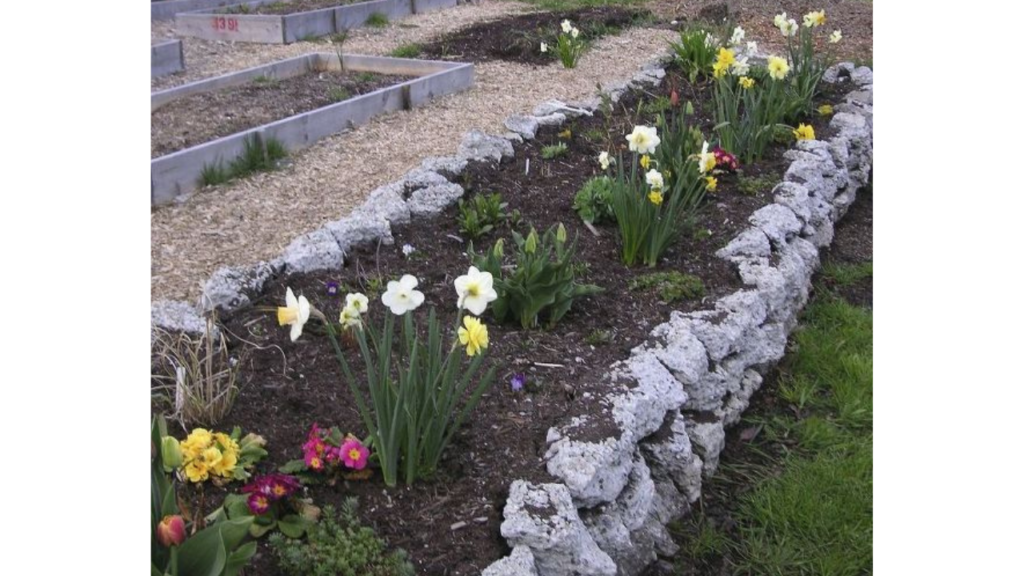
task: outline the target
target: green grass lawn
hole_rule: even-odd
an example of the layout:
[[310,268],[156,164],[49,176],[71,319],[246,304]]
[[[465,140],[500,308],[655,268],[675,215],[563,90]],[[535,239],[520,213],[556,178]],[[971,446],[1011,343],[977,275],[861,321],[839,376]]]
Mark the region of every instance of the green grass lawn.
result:
[[680,538],[683,554],[679,560],[680,573],[696,559],[719,558],[730,574],[784,575],[861,575],[872,571],[872,311],[855,307],[820,285],[826,283],[843,286],[871,275],[871,262],[854,265],[830,265],[826,267],[816,296],[806,310],[788,356],[781,365],[778,386],[780,403],[744,418],[739,429],[760,429],[757,438],[746,448],[752,457],[733,462],[723,461],[720,477],[713,480],[725,494],[718,499],[729,509],[727,514],[734,526],[727,530],[695,510]]

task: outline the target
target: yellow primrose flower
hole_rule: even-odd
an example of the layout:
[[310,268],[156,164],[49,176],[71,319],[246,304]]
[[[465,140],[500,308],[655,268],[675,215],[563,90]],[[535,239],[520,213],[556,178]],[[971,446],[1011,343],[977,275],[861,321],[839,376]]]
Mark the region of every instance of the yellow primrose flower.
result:
[[228,450],[222,453],[222,457],[217,463],[217,464],[211,467],[212,472],[218,476],[230,478],[233,474],[238,461],[237,452]]
[[739,79],[739,83],[741,87],[745,89],[749,89],[753,88],[755,84],[755,79],[748,77],[744,76]]
[[793,134],[797,140],[814,140],[815,136],[814,131],[812,126],[804,124],[800,124],[797,128],[793,130]]
[[184,470],[185,474],[189,481],[196,483],[202,482],[208,479],[209,475],[209,471],[204,462],[200,459],[194,459],[185,466]]
[[645,170],[649,169],[650,162],[650,158],[648,155],[644,154],[645,155],[642,155],[639,161],[640,166]]
[[458,333],[460,343],[466,346],[466,352],[468,356],[475,356],[488,347],[488,336],[487,327],[478,319],[472,316],[466,316],[464,319],[464,328],[459,328]]
[[789,74],[790,67],[787,61],[783,58],[775,56],[768,56],[768,70],[771,77],[775,80],[783,80]]
[[716,192],[718,182],[716,178],[712,176],[708,176],[705,178],[706,184],[706,190],[710,192]]
[[213,440],[213,436],[208,430],[196,427],[180,445],[184,458],[187,460],[199,457],[202,452],[212,444]]
[[818,114],[825,116],[832,115],[834,111],[832,106],[828,104],[823,104],[817,108]]
[[648,195],[649,201],[656,206],[660,206],[663,201],[663,197],[662,193],[658,190],[652,190]]
[[822,26],[826,20],[824,9],[816,12],[810,12],[803,16],[803,20],[804,26],[808,28]]

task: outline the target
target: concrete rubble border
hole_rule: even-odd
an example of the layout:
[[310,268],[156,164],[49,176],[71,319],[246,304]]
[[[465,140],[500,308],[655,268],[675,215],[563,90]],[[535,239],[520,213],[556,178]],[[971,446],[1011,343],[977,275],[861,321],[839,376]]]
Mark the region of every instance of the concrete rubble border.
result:
[[306,39],[328,35],[363,26],[372,14],[383,14],[391,22],[410,15],[455,7],[458,0],[374,0],[346,4],[339,0],[337,6],[287,14],[264,14],[224,13],[222,10],[246,6],[252,9],[277,0],[257,0],[235,3],[179,13],[175,16],[175,28],[182,35],[213,41],[231,41],[276,44],[287,44]]
[[[832,242],[834,227],[870,179],[873,159],[873,77],[871,69],[843,62],[825,72],[825,82],[850,82],[856,87],[836,109],[830,125],[838,134],[827,141],[801,141],[784,155],[792,163],[773,192],[775,201],[751,214],[748,227],[716,254],[734,265],[746,287],[714,302],[710,310],[671,314],[668,321],[655,327],[646,341],[608,369],[609,392],[600,402],[619,430],[602,441],[585,440],[588,418],[577,418],[549,430],[546,469],[558,482],[537,485],[518,479],[511,484],[500,531],[513,551],[484,570],[483,576],[636,576],[651,564],[678,551],[665,526],[686,514],[700,496],[702,481],[714,474],[725,443],[725,429],[737,422],[768,371],[784,355],[787,338],[808,298],[812,274],[819,266],[819,250]],[[390,226],[409,222],[412,217],[435,216],[463,195],[462,188],[439,173],[460,174],[469,160],[498,160],[515,155],[511,142],[533,138],[539,125],[559,124],[574,116],[593,113],[600,102],[596,98],[582,103],[544,102],[529,115],[513,115],[505,121],[509,131],[499,137],[473,130],[465,135],[455,157],[427,158],[401,180],[377,188],[352,214],[296,239],[279,258],[249,267],[223,267],[210,278],[198,304],[158,301],[152,308],[152,325],[174,330],[195,330],[210,310],[232,311],[248,305],[269,279],[277,275],[340,268],[349,249],[361,243],[393,243]],[[660,83],[666,72],[660,60],[648,64],[631,81],[605,87],[615,100],[630,86]]]
[[[346,54],[344,58],[345,69],[350,71],[412,76],[416,78],[310,111],[229,135],[155,158],[151,160],[151,203],[155,206],[170,203],[176,198],[194,191],[205,166],[228,162],[241,154],[248,139],[264,142],[271,136],[282,143],[290,153],[310,146],[322,138],[364,124],[377,115],[420,106],[436,98],[472,88],[475,77],[473,64]],[[340,70],[337,54],[312,53],[152,93],[150,109],[155,110],[171,101],[191,95],[245,84],[258,77],[286,78],[318,70]]]

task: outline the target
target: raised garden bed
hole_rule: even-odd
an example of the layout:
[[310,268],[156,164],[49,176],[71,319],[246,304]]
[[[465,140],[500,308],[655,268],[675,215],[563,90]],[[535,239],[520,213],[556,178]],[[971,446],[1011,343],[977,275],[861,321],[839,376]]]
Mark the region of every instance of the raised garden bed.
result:
[[180,40],[173,40],[154,43],[151,48],[151,75],[153,78],[175,73],[184,70],[184,57],[182,43]]
[[298,0],[294,2],[282,2],[275,0],[258,0],[228,6],[184,13],[176,15],[176,27],[181,34],[202,39],[278,44],[285,44],[336,33],[362,26],[373,14],[380,14],[392,21],[414,13],[422,13],[455,6],[457,0],[375,0],[367,2],[347,2],[343,0]]
[[[324,137],[364,123],[376,115],[419,106],[434,98],[470,88],[473,81],[473,66],[467,64],[353,55],[344,55],[346,75],[342,76],[337,54],[308,54],[302,56],[154,93],[151,99],[154,128],[151,169],[153,206],[166,203],[195,189],[204,168],[229,162],[244,151],[246,142],[276,140],[289,152],[304,148]],[[183,106],[190,108],[187,114],[179,115],[174,110]],[[333,84],[320,78],[337,78]],[[200,104],[206,112],[196,112]],[[342,90],[350,90],[348,99]]]
[[[600,173],[594,157],[604,148],[599,131],[618,141],[633,125],[653,120],[652,102],[666,102],[675,86],[693,105],[702,130],[709,132],[713,123],[704,87],[691,87],[675,69],[658,85],[624,93],[609,118],[553,105],[537,110],[543,125],[520,131],[533,139],[513,144],[471,132],[460,149],[460,158],[424,162],[433,172],[420,170],[399,183],[378,189],[357,213],[296,241],[281,259],[247,271],[223,270],[208,285],[206,306],[234,310],[223,316],[225,332],[259,347],[244,362],[245,384],[223,427],[239,424],[268,438],[268,469],[298,457],[312,422],[358,431],[362,425],[325,338],[313,333],[294,344],[269,311],[282,303],[286,286],[306,296],[319,309],[333,315],[341,304],[324,288],[332,281],[371,295],[372,316],[386,314],[372,285],[408,273],[418,278],[427,303],[442,307],[452,299],[451,280],[469,266],[453,207],[417,211],[417,202],[443,188],[450,198],[499,192],[525,222],[541,230],[560,222],[578,242],[579,271],[584,281],[597,283],[606,291],[579,301],[561,323],[549,330],[530,330],[490,322],[489,362],[498,368],[498,381],[449,448],[437,477],[411,486],[385,490],[378,475],[366,481],[311,487],[310,494],[318,504],[335,503],[352,494],[360,497],[362,517],[393,545],[408,549],[420,575],[475,575],[511,550],[502,535],[518,545],[514,555],[489,574],[527,574],[559,554],[579,560],[580,541],[587,538],[594,574],[615,574],[611,553],[617,562],[632,562],[601,527],[602,513],[617,511],[619,492],[630,507],[645,503],[640,525],[624,527],[626,539],[648,521],[651,492],[636,497],[637,482],[654,490],[650,475],[664,471],[656,457],[633,473],[624,466],[641,452],[636,443],[644,436],[659,459],[685,438],[688,467],[699,451],[708,474],[719,455],[706,436],[695,436],[692,454],[679,406],[690,393],[696,407],[707,401],[672,378],[667,369],[686,369],[643,352],[640,359],[653,362],[675,385],[659,398],[639,374],[633,384],[607,378],[612,361],[634,359],[654,328],[681,312],[723,323],[719,330],[731,330],[731,318],[720,302],[743,292],[753,298],[765,287],[725,249],[754,226],[768,251],[768,230],[773,248],[758,266],[780,270],[782,296],[770,318],[763,302],[743,311],[753,330],[781,330],[800,303],[799,279],[816,263],[815,245],[828,244],[831,221],[840,216],[867,173],[859,155],[841,168],[859,173],[825,216],[804,214],[794,230],[762,219],[788,198],[774,186],[785,179],[790,190],[801,186],[796,166],[820,147],[804,146],[796,156],[777,145],[757,164],[745,167],[744,179],[760,178],[762,186],[745,186],[737,176],[724,176],[690,231],[671,247],[655,269],[625,267],[620,261],[613,227],[599,225],[595,236],[571,209],[573,196],[587,178]],[[739,372],[747,399],[761,379],[749,367],[762,362],[733,347],[745,331],[700,352],[707,371]],[[703,294],[670,303],[656,290],[636,288],[637,281],[651,272],[683,272],[702,279]],[[589,445],[609,466],[577,470],[583,481],[566,481],[567,470],[551,468],[552,443],[560,445],[563,465],[574,446]],[[534,559],[529,536],[518,530],[534,519],[571,520],[562,540]],[[647,416],[627,433],[609,408],[612,398],[633,390],[646,396],[615,410],[647,410]],[[686,413],[686,427],[711,436],[726,417],[704,406]],[[372,215],[394,210],[391,225],[356,242],[354,230],[365,230]],[[836,133],[846,125],[818,117],[813,123],[819,141],[853,137]],[[252,564],[253,574],[275,574],[272,557],[263,553]],[[604,487],[604,477],[624,470],[630,487]],[[510,229],[503,227],[476,245],[479,252],[501,236],[511,246]],[[513,373],[526,374],[526,389],[515,393],[508,384]],[[597,445],[614,445],[632,442],[622,455],[601,452]],[[564,142],[567,151],[545,159],[544,147]],[[546,502],[523,495],[540,486],[552,496]],[[601,551],[583,528],[582,514],[600,542]],[[825,93],[831,104],[844,97],[843,90]],[[464,157],[492,159],[464,165]],[[406,212],[391,207],[396,195]],[[559,110],[577,118],[564,123]],[[696,459],[697,491],[702,466]],[[621,573],[636,574],[635,563]]]
[[651,13],[643,10],[614,7],[596,7],[569,11],[530,13],[477,24],[446,34],[422,47],[422,54],[427,57],[470,62],[483,62],[496,60],[535,65],[547,65],[558,61],[552,51],[543,54],[540,50],[541,41],[552,44],[560,22],[570,20],[580,31],[581,37],[586,40],[594,40],[600,37],[652,19]]
[[151,20],[169,20],[174,19],[176,14],[186,12],[229,5],[237,2],[237,0],[155,0],[151,2]]

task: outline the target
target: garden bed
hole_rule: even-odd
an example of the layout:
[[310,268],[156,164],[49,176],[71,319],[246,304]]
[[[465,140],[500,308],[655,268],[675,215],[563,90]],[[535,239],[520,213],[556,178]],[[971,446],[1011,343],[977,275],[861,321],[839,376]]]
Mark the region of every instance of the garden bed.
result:
[[[473,65],[345,54],[345,69],[348,75],[374,74],[374,80],[357,82],[349,98],[331,103],[332,99],[345,95],[320,84],[320,75],[340,74],[338,56],[330,54],[310,54],[154,93],[151,98],[154,126],[151,169],[153,205],[160,204],[195,189],[204,167],[229,162],[240,155],[253,137],[264,142],[272,138],[289,151],[307,147],[323,137],[364,123],[376,115],[419,106],[436,97],[464,90],[473,84]],[[193,126],[196,100],[209,106],[209,119]],[[218,111],[235,111],[231,118],[218,116]],[[182,107],[187,111],[181,117],[175,110]],[[304,78],[298,82],[289,82],[290,78]],[[338,76],[345,83],[351,78]],[[239,102],[241,96],[252,99]]]
[[[580,300],[554,329],[525,331],[515,326],[490,324],[489,364],[499,367],[497,381],[449,448],[436,479],[385,490],[378,475],[368,481],[310,488],[310,494],[318,505],[337,503],[350,494],[360,497],[362,517],[393,545],[408,549],[420,574],[473,575],[510,551],[498,531],[512,478],[538,483],[556,482],[543,465],[550,429],[579,414],[594,417],[585,434],[595,442],[618,433],[615,423],[605,418],[608,364],[628,357],[671,312],[708,309],[721,297],[745,287],[734,267],[714,254],[749,225],[750,214],[774,201],[772,190],[790,164],[782,156],[787,146],[775,145],[757,165],[743,167],[745,179],[763,178],[764,185],[745,187],[751,194],[742,194],[739,176],[725,175],[692,226],[653,269],[621,265],[614,227],[598,226],[595,236],[571,209],[572,199],[585,180],[600,173],[595,157],[604,146],[598,132],[610,133],[616,145],[634,124],[653,123],[655,102],[666,102],[675,86],[684,102],[691,99],[701,128],[708,134],[713,124],[706,87],[692,87],[672,68],[659,87],[627,91],[615,107],[609,123],[599,113],[539,129],[535,139],[516,144],[512,161],[474,162],[449,177],[469,195],[496,193],[539,231],[563,222],[570,238],[577,238],[581,280],[599,284],[605,292]],[[313,422],[363,434],[362,425],[326,339],[312,331],[293,344],[271,313],[282,302],[286,286],[307,297],[314,306],[336,316],[341,304],[324,290],[329,281],[369,294],[371,319],[388,314],[372,287],[403,274],[415,274],[428,303],[446,314],[455,295],[450,282],[470,265],[455,220],[457,209],[451,206],[432,219],[417,218],[390,228],[394,243],[346,248],[344,269],[271,278],[251,298],[251,304],[223,317],[225,331],[258,347],[243,361],[244,386],[231,413],[218,429],[237,425],[265,436],[270,454],[265,468],[270,469],[301,456],[301,447]],[[632,289],[631,282],[651,272],[672,270],[701,278],[704,295],[668,303],[653,291]],[[254,574],[275,574],[273,560],[264,548],[251,567]],[[512,246],[509,228],[500,228],[474,245],[479,252],[501,237]],[[542,158],[543,147],[560,142],[566,144],[567,152],[553,159]],[[508,379],[516,372],[526,373],[526,391],[512,392]],[[817,118],[813,125],[820,141],[833,134],[825,119]],[[840,92],[826,92],[827,100],[834,103],[843,96]],[[415,250],[407,257],[402,249],[407,243]]]
[[151,77],[157,77],[175,73],[184,70],[184,57],[182,43],[180,40],[176,40],[163,41],[151,44]]
[[539,50],[541,42],[553,43],[561,21],[568,19],[580,30],[581,37],[591,41],[603,36],[651,19],[652,15],[646,11],[615,7],[597,7],[568,11],[529,13],[476,24],[442,36],[428,44],[422,45],[422,53],[425,57],[471,62],[483,62],[497,60],[535,65],[545,65],[558,61],[552,52],[543,53]]
[[282,2],[275,0],[259,0],[222,7],[184,13],[176,15],[176,27],[181,34],[208,40],[222,40],[278,44],[306,40],[363,26],[374,15],[381,15],[391,21],[415,13],[420,13],[456,6],[456,0],[374,0],[366,2],[348,2],[344,0],[299,0],[295,2]]
[[155,0],[151,2],[151,20],[167,20],[174,19],[176,14],[186,12],[217,7],[232,4],[237,2],[237,0]]

